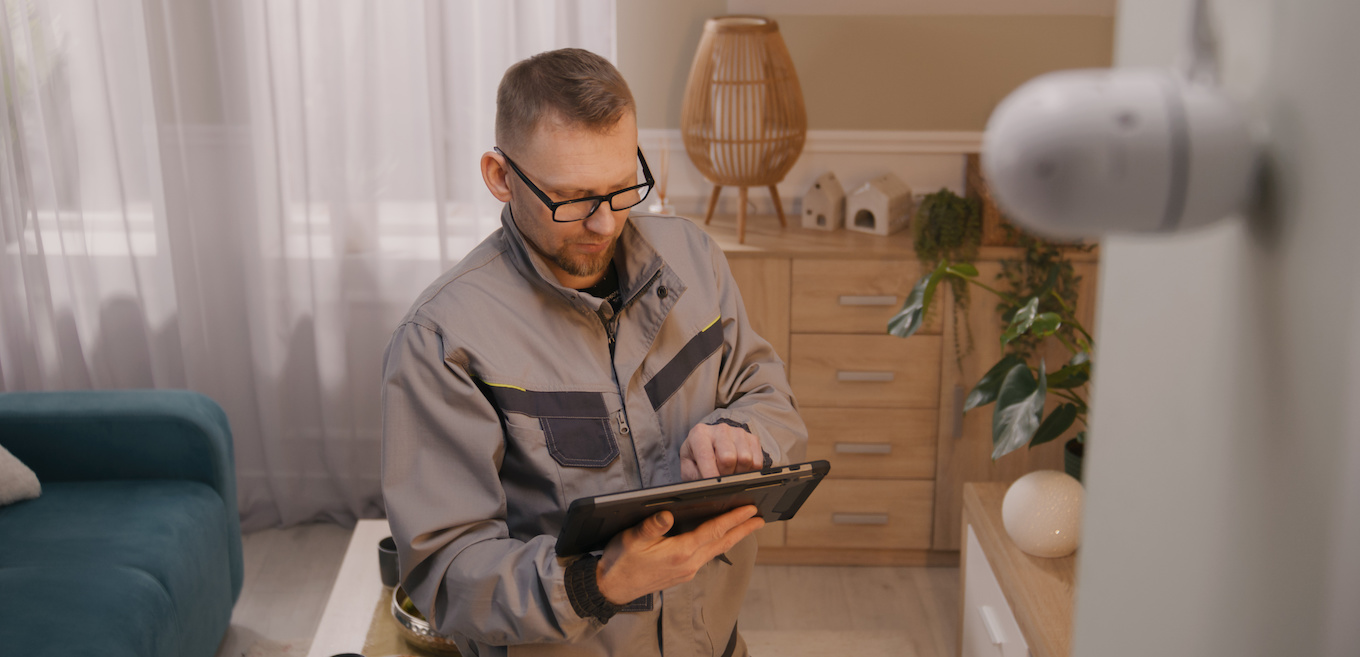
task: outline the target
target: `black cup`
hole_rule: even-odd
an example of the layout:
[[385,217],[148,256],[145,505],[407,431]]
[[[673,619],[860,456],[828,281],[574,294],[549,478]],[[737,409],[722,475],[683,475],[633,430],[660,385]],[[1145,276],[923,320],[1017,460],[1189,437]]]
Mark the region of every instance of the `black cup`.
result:
[[382,584],[386,587],[396,587],[400,578],[395,541],[390,536],[381,540],[378,545],[379,568]]

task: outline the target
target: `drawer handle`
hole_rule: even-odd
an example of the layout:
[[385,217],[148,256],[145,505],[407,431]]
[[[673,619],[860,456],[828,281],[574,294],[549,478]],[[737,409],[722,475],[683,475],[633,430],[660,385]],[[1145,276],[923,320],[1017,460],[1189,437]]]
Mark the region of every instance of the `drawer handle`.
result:
[[835,445],[835,453],[840,454],[866,454],[887,455],[892,453],[892,445],[885,443],[860,443],[838,442]]
[[1005,644],[1005,635],[995,614],[994,610],[989,606],[983,605],[978,607],[979,613],[981,617],[983,625],[990,639],[993,644],[999,646]]
[[840,295],[838,299],[840,305],[847,306],[892,306],[897,304],[897,297],[892,295]]
[[837,370],[837,381],[846,382],[892,382],[895,377],[895,372],[873,371],[841,371]]
[[832,520],[833,524],[844,525],[884,525],[888,524],[889,518],[887,513],[832,513]]

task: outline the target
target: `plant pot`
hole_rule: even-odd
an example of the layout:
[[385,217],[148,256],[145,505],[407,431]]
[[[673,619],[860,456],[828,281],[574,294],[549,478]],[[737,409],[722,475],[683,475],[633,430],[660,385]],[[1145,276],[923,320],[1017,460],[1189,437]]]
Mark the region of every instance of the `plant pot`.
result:
[[1075,438],[1071,438],[1065,443],[1064,452],[1064,460],[1065,472],[1079,481],[1082,481],[1082,472],[1084,449],[1084,444]]

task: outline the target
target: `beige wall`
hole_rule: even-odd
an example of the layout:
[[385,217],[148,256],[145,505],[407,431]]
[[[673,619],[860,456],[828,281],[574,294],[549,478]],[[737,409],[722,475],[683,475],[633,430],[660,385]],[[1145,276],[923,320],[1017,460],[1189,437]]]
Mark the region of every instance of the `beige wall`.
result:
[[[775,16],[794,60],[803,88],[811,130],[982,130],[993,107],[1016,86],[1042,72],[1067,68],[1110,66],[1113,47],[1113,19],[1109,17],[1041,16]],[[659,0],[622,0],[618,1],[618,65],[632,87],[639,106],[640,128],[678,128],[685,83],[705,18],[726,13],[725,0],[674,2]]]
[[705,20],[709,17],[726,13],[727,0],[617,0],[618,66],[628,82],[637,102],[640,128],[678,128],[684,88]]

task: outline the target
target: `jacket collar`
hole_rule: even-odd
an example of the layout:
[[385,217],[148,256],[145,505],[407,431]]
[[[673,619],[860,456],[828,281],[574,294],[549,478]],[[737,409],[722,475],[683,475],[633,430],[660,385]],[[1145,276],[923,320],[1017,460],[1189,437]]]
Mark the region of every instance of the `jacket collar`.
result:
[[[631,220],[624,225],[614,257],[615,264],[619,269],[620,292],[625,306],[629,305],[637,295],[645,291],[654,281],[663,268],[669,269],[659,252],[635,227]],[[562,298],[573,305],[585,305],[583,295],[576,290],[562,286],[549,268],[543,257],[530,247],[516,225],[510,205],[506,202],[501,214],[504,239],[513,264],[517,271],[533,284]],[[593,313],[597,308],[584,306]]]

